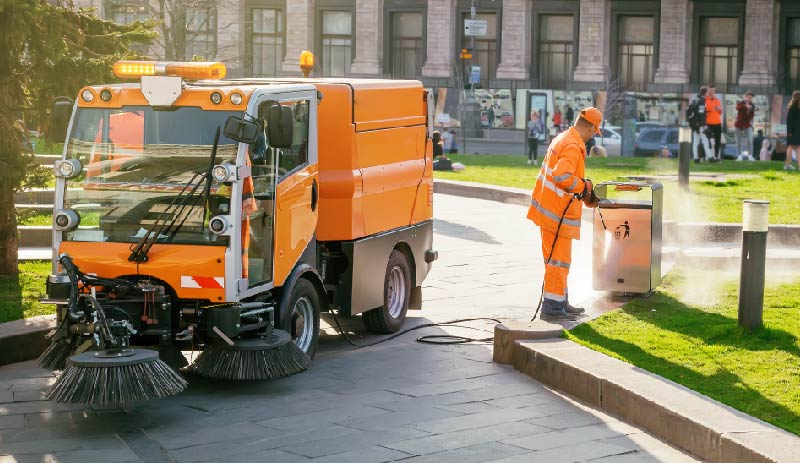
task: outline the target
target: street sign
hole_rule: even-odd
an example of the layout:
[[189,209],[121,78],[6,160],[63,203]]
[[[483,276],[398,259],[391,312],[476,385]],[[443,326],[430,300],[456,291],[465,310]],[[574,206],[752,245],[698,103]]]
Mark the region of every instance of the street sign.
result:
[[472,36],[483,37],[487,35],[488,22],[485,20],[465,19],[464,24],[465,32],[465,36]]
[[480,83],[481,75],[481,70],[480,66],[472,66],[469,79],[469,83],[474,84],[478,84]]

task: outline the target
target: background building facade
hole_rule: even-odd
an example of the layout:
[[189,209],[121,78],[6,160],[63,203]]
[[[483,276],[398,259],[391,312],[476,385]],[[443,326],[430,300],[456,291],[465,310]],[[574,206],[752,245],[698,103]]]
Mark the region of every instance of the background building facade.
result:
[[[299,76],[298,58],[302,50],[311,50],[316,55],[315,76],[413,78],[436,90],[438,100],[446,96],[439,89],[462,90],[475,65],[479,68],[479,87],[496,100],[498,91],[508,96],[519,129],[531,105],[519,105],[520,91],[542,89],[563,95],[549,94],[550,106],[579,101],[588,93],[592,102],[620,106],[624,92],[639,92],[645,99],[684,99],[704,83],[714,83],[719,93],[733,95],[752,90],[772,103],[772,95],[787,94],[800,87],[800,0],[186,0],[81,0],[76,4],[96,7],[101,16],[121,22],[150,18],[163,20],[161,37],[149,52],[155,58],[190,59],[195,55],[228,63],[229,76]],[[485,34],[472,38],[465,34],[465,21],[472,19],[471,7],[475,7],[475,19],[485,21]],[[662,112],[659,118],[681,116],[681,105]],[[459,58],[464,47],[470,48],[472,60]],[[650,116],[641,103],[638,112]]]

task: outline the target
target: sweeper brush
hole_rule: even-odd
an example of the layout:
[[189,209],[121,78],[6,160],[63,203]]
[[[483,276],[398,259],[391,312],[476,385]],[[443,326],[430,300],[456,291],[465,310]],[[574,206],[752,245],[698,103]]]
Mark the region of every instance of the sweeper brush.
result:
[[284,377],[304,371],[309,365],[311,361],[310,357],[292,342],[291,337],[287,332],[280,330],[273,330],[263,337],[232,341],[226,338],[224,343],[218,343],[207,346],[194,363],[192,367],[199,375],[214,379],[227,380],[266,380]]
[[117,351],[115,352],[86,352],[70,357],[67,365],[62,374],[48,392],[47,398],[53,401],[101,406],[156,399],[177,394],[186,388],[187,382],[164,362],[159,360],[157,351],[142,349]]
[[67,360],[73,349],[73,346],[68,338],[62,338],[57,340],[52,341],[45,351],[41,354],[37,360],[37,364],[43,368],[52,371],[58,371],[63,370],[66,366]]

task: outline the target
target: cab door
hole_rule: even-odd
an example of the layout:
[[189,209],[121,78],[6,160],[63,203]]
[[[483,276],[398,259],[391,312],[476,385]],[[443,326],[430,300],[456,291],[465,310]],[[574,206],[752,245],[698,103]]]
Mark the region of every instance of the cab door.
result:
[[277,164],[277,181],[275,197],[274,228],[274,286],[281,286],[303,254],[313,241],[318,218],[319,185],[318,180],[316,107],[316,91],[311,92],[299,92],[283,95],[277,100],[285,113],[291,116],[293,128],[291,146],[275,148],[275,153]]

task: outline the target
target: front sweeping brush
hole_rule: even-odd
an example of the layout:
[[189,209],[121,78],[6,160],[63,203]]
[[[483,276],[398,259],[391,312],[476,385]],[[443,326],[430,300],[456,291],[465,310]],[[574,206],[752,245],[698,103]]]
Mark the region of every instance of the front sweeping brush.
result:
[[273,330],[263,337],[231,341],[233,345],[226,343],[213,344],[205,347],[192,366],[192,370],[205,377],[223,380],[266,380],[279,378],[302,372],[309,366],[311,361],[310,357],[292,342],[291,337],[287,332],[280,330]]
[[146,349],[86,352],[70,357],[62,374],[47,393],[47,399],[61,402],[102,406],[157,399],[177,394],[186,388],[187,382],[166,364],[158,358],[158,352]]
[[63,370],[66,366],[67,360],[74,347],[68,338],[63,338],[52,341],[45,351],[38,357],[37,362],[38,365],[43,368],[52,371]]

